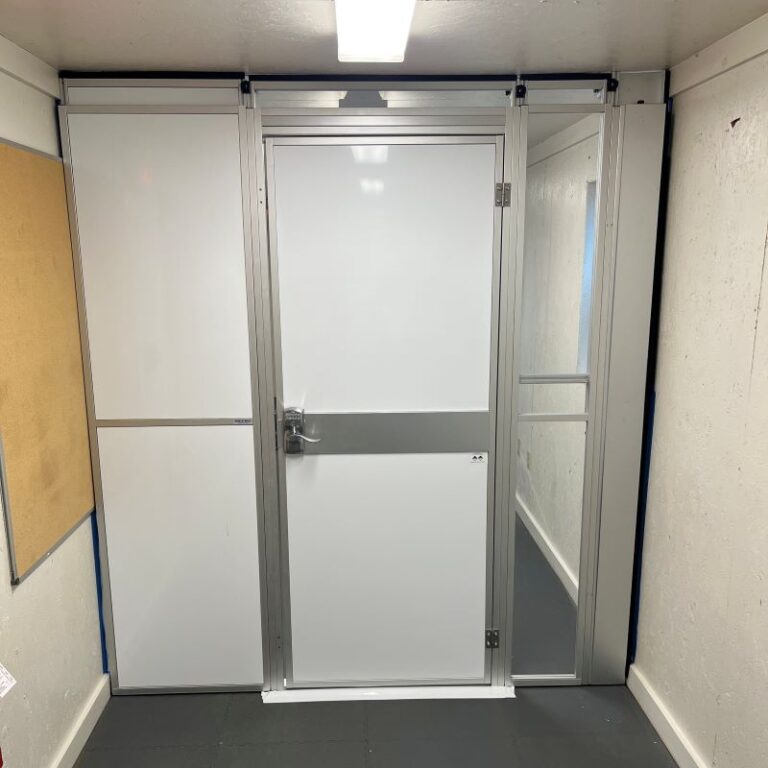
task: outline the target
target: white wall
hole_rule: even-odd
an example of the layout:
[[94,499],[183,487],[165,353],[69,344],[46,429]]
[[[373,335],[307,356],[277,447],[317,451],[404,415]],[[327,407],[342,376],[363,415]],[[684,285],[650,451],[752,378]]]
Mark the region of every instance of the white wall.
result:
[[[754,768],[768,763],[768,308],[768,54],[742,56],[746,62],[711,79],[715,60],[723,70],[733,66],[736,50],[722,43],[673,72],[673,82],[686,90],[675,97],[670,193],[662,295],[655,426],[644,547],[637,659],[628,682],[681,765]],[[760,45],[768,49],[768,34],[763,34]]]
[[[521,354],[521,373],[577,373],[587,213],[587,184],[596,180],[599,148],[598,135],[600,128],[598,115],[591,115],[557,133],[530,149],[526,185],[525,241]],[[585,423],[520,423],[518,450],[518,496],[524,506],[523,519],[533,518],[534,539],[549,552],[545,552],[575,600],[579,566],[585,438]],[[581,413],[585,411],[584,385],[545,385],[523,387],[520,398],[520,411]],[[550,115],[532,115],[530,120],[546,120]]]
[[[8,768],[42,768],[71,765],[77,749],[70,746],[70,738],[82,739],[81,719],[89,712],[92,720],[109,695],[102,669],[91,524],[88,519],[34,572],[16,588],[11,588],[6,537],[0,535],[0,662],[17,678],[17,685],[0,702],[0,746]],[[23,144],[51,154],[59,154],[52,93],[58,88],[56,71],[0,37],[0,138]]]

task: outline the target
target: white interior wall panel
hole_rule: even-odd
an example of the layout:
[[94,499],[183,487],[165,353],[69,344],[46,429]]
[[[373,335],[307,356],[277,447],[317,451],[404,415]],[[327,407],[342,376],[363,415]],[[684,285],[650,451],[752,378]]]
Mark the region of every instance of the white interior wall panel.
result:
[[263,682],[253,432],[247,425],[227,426],[125,427],[99,428],[98,437],[103,490],[118,673],[121,688],[139,688],[191,686],[259,685]]
[[[121,690],[188,687],[259,686],[262,681],[258,511],[253,429],[246,425],[219,426],[195,424],[198,419],[250,419],[252,402],[239,115],[234,113],[107,112],[69,112],[67,118],[96,420],[116,420],[123,425],[97,428],[101,499],[114,636],[113,681]],[[141,419],[180,421],[179,426],[147,426]]]
[[96,419],[251,418],[251,397],[238,114],[76,114],[68,114],[68,121],[87,316]]

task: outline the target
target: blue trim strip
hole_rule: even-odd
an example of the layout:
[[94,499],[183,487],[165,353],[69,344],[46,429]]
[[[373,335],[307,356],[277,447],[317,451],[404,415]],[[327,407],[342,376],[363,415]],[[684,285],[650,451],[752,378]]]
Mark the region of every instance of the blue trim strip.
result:
[[109,674],[109,663],[106,642],[106,631],[103,612],[103,588],[101,574],[101,566],[99,542],[98,528],[98,524],[95,511],[91,515],[91,524],[94,556],[97,598],[101,646],[103,672]]

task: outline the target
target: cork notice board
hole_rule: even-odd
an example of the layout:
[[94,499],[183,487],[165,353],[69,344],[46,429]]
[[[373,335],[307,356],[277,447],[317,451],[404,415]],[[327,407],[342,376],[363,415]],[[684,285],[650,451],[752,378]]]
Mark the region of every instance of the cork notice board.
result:
[[3,494],[14,582],[24,576],[93,509],[94,503],[74,275],[62,164],[58,160],[0,143],[0,436],[4,455]]

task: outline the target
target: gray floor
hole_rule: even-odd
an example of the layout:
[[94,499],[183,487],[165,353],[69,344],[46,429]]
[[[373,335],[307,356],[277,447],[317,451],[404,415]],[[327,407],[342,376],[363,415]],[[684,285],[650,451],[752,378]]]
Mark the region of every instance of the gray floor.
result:
[[[522,689],[513,701],[424,701],[263,705],[258,694],[231,694],[123,697],[112,698],[75,768],[267,768],[428,767],[587,768],[674,768],[675,764],[625,687]],[[518,522],[516,543],[514,668],[516,672],[573,672],[576,630],[576,608],[523,525]]]
[[577,618],[576,606],[546,560],[525,526],[518,517],[515,533],[515,555],[512,669],[514,674],[573,674],[575,669],[575,657]]
[[519,689],[516,700],[361,702],[263,705],[258,694],[230,694],[118,697],[111,699],[75,768],[326,768],[400,767],[481,768],[485,766],[521,768],[674,768],[675,764],[625,687]]

